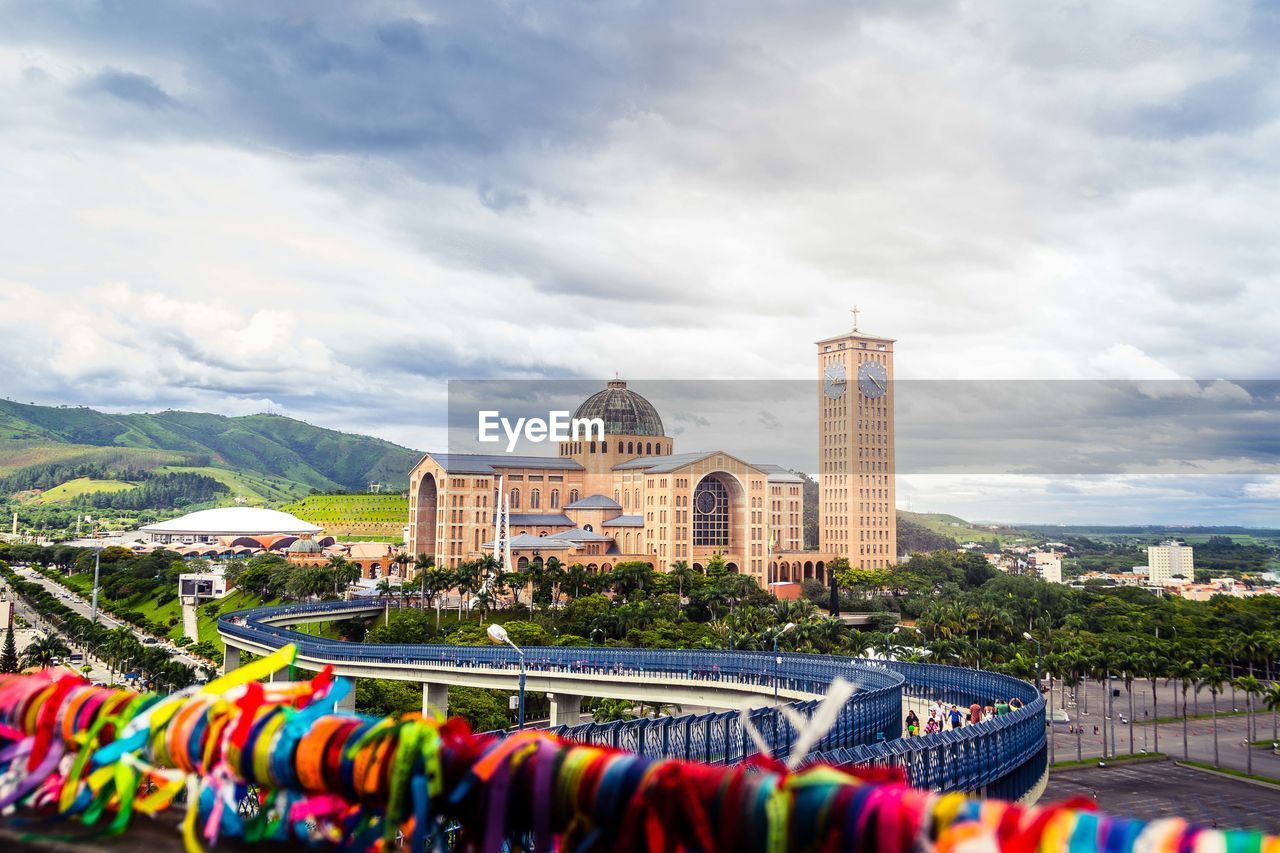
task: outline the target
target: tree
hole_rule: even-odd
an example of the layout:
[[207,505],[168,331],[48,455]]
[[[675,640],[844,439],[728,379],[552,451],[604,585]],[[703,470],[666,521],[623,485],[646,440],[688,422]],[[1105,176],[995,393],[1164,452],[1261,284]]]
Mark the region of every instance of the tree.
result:
[[1262,697],[1266,707],[1273,712],[1273,741],[1280,743],[1280,683],[1271,683],[1265,690]]
[[71,652],[61,638],[53,634],[44,634],[28,643],[21,656],[21,663],[23,667],[46,668],[57,664]]
[[1226,679],[1225,671],[1217,667],[1205,665],[1198,670],[1196,677],[1197,689],[1204,688],[1209,690],[1212,700],[1212,713],[1214,748],[1214,767],[1220,767],[1218,728],[1216,698],[1221,692]]
[[19,661],[12,624],[7,627],[3,649],[0,653],[0,673],[15,673],[19,671]]
[[1252,745],[1257,736],[1254,730],[1254,697],[1264,692],[1262,683],[1252,673],[1236,677],[1232,682],[1233,687],[1245,693],[1246,698],[1247,714],[1245,746],[1246,750],[1246,772],[1252,775]]
[[685,583],[690,582],[695,573],[688,562],[684,560],[678,560],[670,566],[670,575],[677,580],[677,594],[682,600],[684,596],[684,587]]

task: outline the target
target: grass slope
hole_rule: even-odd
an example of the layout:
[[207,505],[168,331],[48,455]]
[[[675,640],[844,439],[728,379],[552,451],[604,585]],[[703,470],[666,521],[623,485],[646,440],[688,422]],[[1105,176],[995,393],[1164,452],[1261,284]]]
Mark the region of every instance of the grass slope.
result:
[[115,480],[103,480],[88,478],[76,478],[39,494],[30,500],[34,504],[47,504],[67,502],[81,496],[101,492],[117,492],[136,488],[136,484],[128,482]]
[[287,479],[211,466],[184,467],[180,466],[169,466],[159,469],[162,472],[182,472],[199,474],[208,476],[228,486],[231,490],[231,499],[242,497],[249,503],[274,503],[295,500],[309,491],[306,486]]
[[409,507],[407,498],[398,494],[341,494],[337,495],[313,495],[283,507],[285,511],[323,527],[327,533],[340,537],[374,537],[399,539],[408,518]]

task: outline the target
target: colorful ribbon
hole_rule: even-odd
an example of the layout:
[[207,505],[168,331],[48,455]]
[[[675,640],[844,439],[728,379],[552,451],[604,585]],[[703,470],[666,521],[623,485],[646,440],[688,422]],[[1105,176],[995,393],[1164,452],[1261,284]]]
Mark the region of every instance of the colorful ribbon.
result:
[[1212,829],[1177,820],[1135,821],[1098,814],[1086,800],[1037,808],[917,790],[886,776],[885,770],[817,766],[795,773],[772,761],[728,767],[656,759],[526,731],[505,738],[472,734],[464,722],[413,715],[382,719],[334,714],[330,709],[352,686],[327,670],[307,682],[261,684],[256,680],[293,662],[294,648],[288,647],[204,685],[165,697],[91,686],[69,670],[0,677],[0,809],[16,806],[26,818],[77,819],[108,835],[125,832],[134,814],[157,814],[179,802],[186,810],[181,832],[189,852],[231,835],[249,842],[290,840],[362,850],[391,851],[401,839],[413,853],[450,846],[496,853],[505,849],[761,851],[874,849],[880,851],[1113,853],[1218,850],[1280,853],[1280,839],[1252,831]]

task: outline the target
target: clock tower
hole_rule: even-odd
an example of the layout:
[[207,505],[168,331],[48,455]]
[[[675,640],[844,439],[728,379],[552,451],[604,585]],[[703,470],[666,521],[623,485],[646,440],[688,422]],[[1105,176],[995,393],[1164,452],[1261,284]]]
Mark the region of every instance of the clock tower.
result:
[[857,329],[857,312],[855,308],[853,330],[818,342],[819,400],[819,550],[846,558],[854,568],[887,568],[897,564],[895,495],[893,353],[894,340],[863,333]]

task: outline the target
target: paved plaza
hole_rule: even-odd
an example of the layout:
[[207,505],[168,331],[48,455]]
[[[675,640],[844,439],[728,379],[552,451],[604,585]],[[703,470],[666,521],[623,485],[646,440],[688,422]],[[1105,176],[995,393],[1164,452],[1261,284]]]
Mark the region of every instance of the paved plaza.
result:
[[1170,760],[1134,764],[1121,764],[1102,768],[1092,767],[1053,771],[1040,802],[1047,803],[1078,795],[1090,797],[1107,813],[1149,820],[1176,816],[1219,828],[1257,828],[1280,834],[1280,787],[1266,786],[1177,765]]

